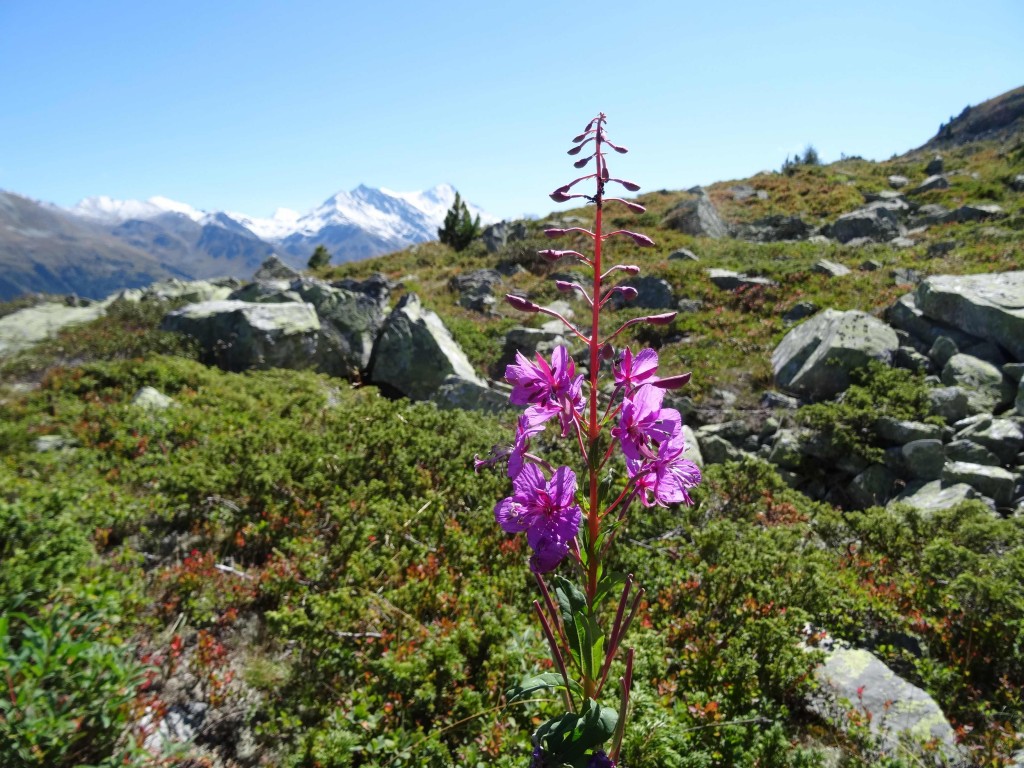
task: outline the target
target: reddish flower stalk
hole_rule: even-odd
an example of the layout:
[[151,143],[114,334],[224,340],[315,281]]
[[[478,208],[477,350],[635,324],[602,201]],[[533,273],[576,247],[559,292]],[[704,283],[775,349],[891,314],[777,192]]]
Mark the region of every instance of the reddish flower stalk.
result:
[[[624,322],[606,338],[600,336],[600,313],[616,293],[628,301],[638,296],[635,287],[604,284],[617,271],[633,277],[641,270],[633,263],[602,268],[604,241],[614,236],[640,247],[654,247],[654,241],[644,234],[624,229],[603,231],[604,204],[614,201],[637,213],[645,209],[638,203],[604,195],[609,180],[632,192],[640,189],[636,183],[611,177],[606,162],[607,149],[623,154],[626,149],[611,142],[604,131],[605,115],[599,113],[573,141],[570,156],[592,151],[574,164],[577,168],[594,161],[594,172],[578,178],[550,193],[555,202],[584,199],[594,206],[594,227],[552,227],[543,231],[548,238],[576,235],[591,238],[592,256],[573,250],[542,249],[539,255],[552,262],[568,256],[592,268],[591,290],[573,281],[555,281],[559,291],[580,293],[591,308],[589,329],[577,329],[562,314],[515,295],[505,297],[510,306],[525,312],[546,314],[558,319],[587,346],[588,374],[576,374],[576,362],[565,346],[556,347],[549,362],[539,354],[533,362],[520,353],[506,369],[506,380],[513,385],[510,402],[527,407],[518,424],[513,445],[496,447],[491,459],[474,461],[478,468],[505,461],[514,492],[495,506],[495,519],[507,533],[525,533],[533,553],[530,562],[544,601],[533,603],[562,683],[556,686],[550,673],[531,679],[509,694],[517,699],[526,691],[563,687],[568,713],[541,726],[535,735],[534,765],[563,764],[591,755],[590,766],[613,766],[621,748],[632,682],[633,650],[627,648],[618,712],[597,703],[627,633],[641,607],[644,589],[635,589],[632,574],[625,580],[609,632],[601,631],[601,599],[609,597],[610,583],[602,580],[603,561],[621,529],[633,500],[639,499],[643,506],[693,503],[687,491],[701,481],[699,468],[683,456],[685,448],[680,412],[663,406],[665,391],[685,384],[690,374],[657,377],[657,352],[647,348],[634,356],[627,347],[617,354],[610,342],[636,323],[670,324],[676,313],[653,314]],[[529,452],[529,442],[557,417],[562,437],[577,441],[585,479],[566,466],[556,468]],[[628,480],[615,499],[601,507],[600,474],[618,447],[624,457]],[[574,754],[571,740],[560,737],[577,716],[592,723],[596,707],[599,722],[608,725],[600,740],[613,744],[608,755],[593,740],[593,732]],[[599,405],[601,363],[614,359],[615,388],[602,415]],[[564,577],[552,576],[551,590],[541,574],[554,570],[566,558],[582,572],[582,589]],[[569,193],[576,184],[593,179],[595,194]],[[579,679],[570,681],[566,660],[570,660]],[[611,441],[604,447],[601,433],[611,426]],[[576,496],[578,478],[583,499]]]

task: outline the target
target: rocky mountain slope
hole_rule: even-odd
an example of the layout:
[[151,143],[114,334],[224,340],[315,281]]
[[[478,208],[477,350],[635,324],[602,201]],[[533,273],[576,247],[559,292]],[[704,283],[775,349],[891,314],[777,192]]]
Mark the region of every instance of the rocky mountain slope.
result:
[[[503,691],[537,669],[545,641],[530,619],[524,550],[494,525],[493,503],[508,492],[506,476],[472,471],[473,456],[509,442],[518,412],[504,410],[501,378],[510,356],[573,341],[548,315],[515,313],[501,298],[511,292],[572,318],[587,317],[587,305],[555,284],[581,280],[580,265],[541,260],[546,227],[587,226],[594,214],[581,208],[553,213],[544,221],[499,225],[459,254],[435,242],[299,275],[272,261],[249,282],[165,283],[112,300],[103,315],[11,355],[0,365],[0,519],[10,533],[0,545],[0,610],[27,611],[6,632],[26,655],[46,635],[83,637],[108,671],[148,664],[135,706],[118,707],[119,678],[93,677],[80,648],[51,647],[56,677],[43,679],[11,652],[0,657],[19,697],[54,686],[108,719],[93,731],[77,710],[53,715],[69,736],[55,746],[72,761],[119,759],[131,733],[151,755],[175,748],[212,765],[519,766],[529,759],[530,712],[504,706]],[[1020,311],[1024,255],[1024,135],[1012,132],[941,149],[923,148],[880,164],[850,157],[825,166],[798,165],[697,190],[641,193],[645,214],[608,209],[607,223],[649,233],[655,249],[608,242],[607,258],[640,266],[635,298],[602,314],[606,333],[643,314],[676,310],[670,325],[632,327],[619,341],[657,349],[661,370],[693,374],[671,405],[682,413],[705,470],[693,507],[643,509],[621,529],[621,569],[646,587],[648,604],[631,637],[637,648],[635,711],[622,762],[631,766],[789,768],[796,765],[961,764],[1016,766],[1023,764],[1024,626],[1024,368]],[[24,706],[24,724],[0,749],[39,738],[37,711]],[[0,330],[28,324],[12,305],[0,309]],[[537,436],[545,456],[559,455],[552,435]]]

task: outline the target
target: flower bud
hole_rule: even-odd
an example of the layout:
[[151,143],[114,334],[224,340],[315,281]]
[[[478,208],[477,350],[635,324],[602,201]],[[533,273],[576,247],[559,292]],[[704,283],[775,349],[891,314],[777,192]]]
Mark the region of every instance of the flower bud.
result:
[[616,265],[615,269],[625,272],[629,275],[633,276],[639,274],[640,270],[639,266],[635,265]]
[[566,234],[567,230],[562,228],[551,228],[543,230],[545,235],[550,238],[557,238],[562,236]]
[[564,293],[573,292],[581,288],[575,283],[562,280],[554,280],[556,287],[559,291]]
[[609,238],[613,235],[621,234],[629,237],[638,245],[644,247],[651,247],[655,245],[655,242],[647,236],[641,233],[634,232],[627,230],[617,230],[604,236]]
[[606,198],[607,203],[612,201],[621,203],[625,206],[632,212],[640,214],[645,212],[646,208],[642,205],[619,198]]
[[678,313],[676,312],[670,312],[657,315],[653,315],[642,318],[643,321],[653,325],[668,325],[674,320]]
[[583,141],[591,132],[588,126],[588,128],[585,132],[578,135],[572,139],[572,143],[578,143]]
[[655,386],[664,389],[678,389],[688,383],[691,377],[691,373],[686,373],[659,379],[651,382]]
[[613,289],[613,292],[617,292],[621,294],[624,300],[628,302],[634,300],[638,295],[637,289],[631,286],[618,286]]
[[633,192],[639,191],[641,187],[637,184],[631,181],[624,180],[618,179],[610,179],[616,182],[623,186],[627,190]]
[[506,302],[515,309],[529,313],[537,313],[541,308],[536,304],[514,294],[507,294],[505,297]]
[[613,359],[614,355],[614,349],[611,344],[606,342],[603,346],[600,351],[600,358],[605,361]]
[[592,159],[593,155],[582,159],[578,160],[573,164],[575,168],[582,168]]
[[536,252],[547,261],[554,262],[562,258],[568,256],[572,256],[580,258],[585,258],[582,254],[574,250],[543,249]]
[[578,144],[566,152],[570,155],[575,155],[579,153],[583,148],[583,144]]
[[574,197],[565,193],[562,188],[560,188],[551,193],[549,196],[553,201],[558,202],[566,202]]

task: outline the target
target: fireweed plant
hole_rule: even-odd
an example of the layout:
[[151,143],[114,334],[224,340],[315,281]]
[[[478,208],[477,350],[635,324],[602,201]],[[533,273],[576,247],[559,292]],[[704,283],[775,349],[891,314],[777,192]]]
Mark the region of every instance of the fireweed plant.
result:
[[[574,140],[570,155],[588,154],[575,162],[576,169],[592,164],[593,171],[555,190],[550,196],[557,203],[581,198],[596,207],[593,231],[579,227],[546,229],[547,237],[556,238],[575,233],[591,240],[591,256],[574,250],[540,250],[546,260],[574,259],[592,270],[592,286],[557,280],[560,291],[580,293],[591,308],[589,333],[577,328],[556,312],[510,294],[505,300],[518,311],[548,314],[564,322],[569,332],[588,346],[588,375],[576,373],[575,362],[565,347],[555,348],[549,361],[539,354],[534,362],[519,353],[504,375],[512,387],[510,403],[527,407],[519,419],[511,446],[496,447],[489,458],[476,460],[476,469],[505,463],[513,492],[494,507],[495,520],[507,534],[525,533],[532,553],[529,563],[541,595],[533,606],[550,649],[554,671],[532,677],[507,692],[508,705],[544,690],[560,690],[566,712],[545,722],[534,732],[531,768],[604,768],[618,761],[627,717],[632,680],[633,648],[625,649],[617,707],[601,705],[613,663],[619,655],[627,631],[638,614],[644,589],[635,587],[633,576],[613,572],[605,566],[612,546],[635,500],[643,507],[693,504],[688,491],[702,480],[698,466],[684,457],[685,445],[679,411],[663,407],[664,391],[685,385],[691,374],[659,378],[657,353],[648,347],[635,354],[627,347],[616,351],[611,342],[636,323],[670,324],[675,312],[630,319],[603,339],[599,331],[599,315],[616,292],[629,301],[637,292],[630,286],[605,287],[611,276],[639,274],[638,266],[617,264],[605,270],[602,264],[602,246],[610,237],[627,238],[642,247],[655,245],[649,237],[629,230],[602,231],[602,217],[606,203],[620,204],[638,214],[645,210],[638,203],[606,196],[606,186],[613,182],[634,193],[639,185],[609,176],[606,151],[627,152],[607,139],[604,114],[598,114]],[[531,439],[544,431],[550,421],[579,448],[582,481],[570,466],[555,467],[530,450]],[[602,479],[617,448],[624,455],[626,484]],[[601,395],[601,362],[611,360],[614,383],[610,399]],[[582,182],[593,182],[593,196],[572,191]],[[576,579],[552,573],[565,560]]]

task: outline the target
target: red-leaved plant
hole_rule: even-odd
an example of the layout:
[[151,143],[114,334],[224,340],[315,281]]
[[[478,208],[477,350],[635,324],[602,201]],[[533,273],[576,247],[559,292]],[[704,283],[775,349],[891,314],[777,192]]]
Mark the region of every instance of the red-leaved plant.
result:
[[[626,328],[639,323],[670,324],[676,313],[651,315],[627,321],[603,339],[599,330],[599,316],[616,292],[628,301],[637,295],[634,287],[605,285],[616,272],[632,277],[641,271],[634,265],[617,264],[604,270],[601,247],[609,237],[625,238],[642,247],[655,246],[648,236],[628,230],[603,231],[602,218],[606,203],[620,204],[639,214],[645,209],[635,202],[605,195],[609,182],[635,193],[639,185],[609,176],[606,152],[627,153],[607,138],[605,114],[598,114],[574,140],[570,155],[583,155],[573,164],[580,169],[593,162],[593,171],[555,190],[550,197],[558,203],[581,198],[595,207],[594,230],[578,227],[546,229],[550,239],[574,233],[592,241],[590,256],[574,250],[545,249],[539,253],[548,260],[573,259],[593,270],[590,287],[558,280],[559,290],[580,293],[591,309],[589,329],[578,329],[556,312],[514,295],[505,298],[517,310],[555,316],[587,347],[587,375],[576,374],[575,362],[565,347],[556,347],[549,361],[538,354],[534,362],[519,352],[504,376],[513,387],[510,403],[527,407],[519,419],[513,443],[476,462],[476,469],[505,462],[514,492],[496,504],[494,511],[497,522],[508,533],[525,533],[532,552],[530,563],[542,598],[533,603],[557,671],[534,676],[506,692],[508,705],[544,689],[561,691],[566,712],[542,724],[533,735],[532,768],[604,768],[618,761],[627,718],[632,680],[633,648],[625,649],[617,707],[602,704],[611,671],[630,626],[640,610],[643,588],[634,588],[634,578],[606,568],[609,552],[636,499],[642,506],[692,504],[688,491],[701,481],[700,469],[684,456],[685,445],[679,411],[663,407],[664,391],[685,385],[691,374],[659,378],[657,353],[648,347],[635,355],[627,346],[617,351],[611,344]],[[562,437],[575,441],[580,455],[580,476],[569,466],[555,467],[529,450],[531,440],[556,418]],[[601,476],[618,447],[627,467],[625,483],[601,483]],[[613,360],[614,388],[610,398],[600,397],[601,360]],[[594,183],[592,196],[573,190],[584,181]],[[574,578],[553,572],[565,560]]]

